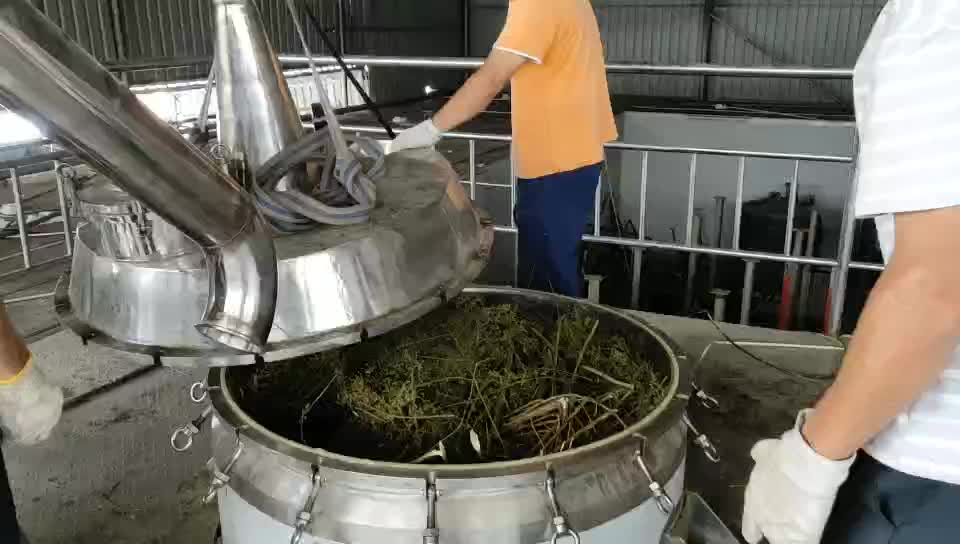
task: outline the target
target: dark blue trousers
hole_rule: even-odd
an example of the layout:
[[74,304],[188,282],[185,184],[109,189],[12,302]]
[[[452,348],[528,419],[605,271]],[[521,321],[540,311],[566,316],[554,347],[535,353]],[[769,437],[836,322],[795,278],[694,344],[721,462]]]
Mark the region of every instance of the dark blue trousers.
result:
[[517,180],[517,205],[514,212],[518,230],[518,278],[520,287],[577,297],[582,297],[584,279],[580,267],[579,250],[581,241],[591,217],[601,170],[601,163],[539,178]]
[[960,486],[916,477],[899,472],[882,464],[862,452],[852,469],[849,480],[841,489],[821,544],[946,544],[960,541]]
[[[4,544],[8,543],[15,544],[20,542],[20,535],[12,493],[10,488],[5,466],[0,452],[0,543]],[[2,437],[0,437],[0,442],[2,442]]]

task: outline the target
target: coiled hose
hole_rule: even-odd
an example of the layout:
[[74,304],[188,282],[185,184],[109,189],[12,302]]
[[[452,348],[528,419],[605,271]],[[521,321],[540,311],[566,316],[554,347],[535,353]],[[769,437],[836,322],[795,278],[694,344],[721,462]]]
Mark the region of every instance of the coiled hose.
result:
[[[283,232],[296,232],[312,229],[316,224],[337,225],[359,224],[368,221],[370,212],[376,205],[376,181],[385,174],[385,154],[380,144],[373,139],[356,136],[348,136],[343,133],[321,81],[293,1],[288,0],[287,5],[309,62],[327,124],[324,128],[305,135],[296,142],[280,151],[256,170],[252,189],[256,205],[276,230]],[[320,164],[320,179],[309,187],[290,187],[283,191],[276,191],[277,183],[290,171],[311,162]],[[216,76],[216,58],[207,82],[195,136],[190,139],[196,143],[205,131],[212,91]],[[365,158],[364,162],[357,156],[358,152]]]

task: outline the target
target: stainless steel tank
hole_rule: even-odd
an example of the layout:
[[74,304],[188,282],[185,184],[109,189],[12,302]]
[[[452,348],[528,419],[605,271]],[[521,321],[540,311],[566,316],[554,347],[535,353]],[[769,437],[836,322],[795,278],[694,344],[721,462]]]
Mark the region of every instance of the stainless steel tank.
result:
[[200,253],[200,248],[176,228],[124,191],[102,176],[98,176],[86,182],[73,193],[79,213],[90,226],[83,229],[85,233],[85,246],[100,256],[123,262],[145,262],[162,260]]
[[558,542],[657,544],[682,494],[686,443],[684,413],[691,388],[685,360],[663,336],[641,321],[605,307],[554,295],[509,289],[472,288],[465,291],[493,303],[511,303],[529,309],[557,306],[591,312],[600,319],[601,326],[628,336],[638,356],[646,357],[669,380],[668,395],[653,412],[621,433],[586,446],[559,454],[511,462],[471,465],[422,465],[379,462],[342,456],[287,440],[252,419],[236,402],[229,368],[210,371],[207,388],[212,401],[214,455],[210,462],[213,478],[209,496],[219,498],[224,544],[258,544],[266,542],[412,544],[416,543],[507,544]]

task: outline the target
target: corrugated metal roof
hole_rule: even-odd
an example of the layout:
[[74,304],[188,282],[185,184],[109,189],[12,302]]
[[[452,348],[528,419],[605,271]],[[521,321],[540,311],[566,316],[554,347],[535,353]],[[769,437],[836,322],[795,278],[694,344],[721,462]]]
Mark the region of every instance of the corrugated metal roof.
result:
[[[723,64],[755,65],[760,64],[801,65],[830,67],[854,65],[878,14],[887,0],[810,0],[789,2],[782,1],[758,3],[731,2],[718,5],[715,11],[713,49],[715,62]],[[850,103],[850,83],[803,80],[789,80],[716,78],[711,83],[710,96],[716,99],[744,99],[749,100]]]
[[[730,65],[791,64],[818,66],[852,66],[885,0],[715,0],[713,16],[705,13],[706,0],[594,0],[609,61],[687,64],[705,62],[709,34],[711,62]],[[212,53],[212,1],[206,0],[30,0],[71,36],[103,62],[123,62],[190,57],[209,57]],[[463,49],[461,0],[343,0],[348,53],[421,56],[459,56]],[[849,100],[849,83],[787,80],[628,75],[612,75],[611,88],[613,93],[693,98],[701,95],[706,80],[710,99],[832,103]],[[439,88],[454,86],[463,74],[447,71],[380,69],[373,71],[373,91],[381,100],[410,96],[426,83]],[[503,23],[509,0],[471,0],[472,54],[485,54]],[[283,0],[258,0],[267,29],[278,51],[300,52],[300,46]],[[209,66],[198,65],[185,68],[135,71],[127,75],[135,83],[204,77]],[[310,5],[334,36],[338,21],[338,0],[298,0],[299,5]],[[325,52],[317,35],[309,29],[311,45],[316,52]]]

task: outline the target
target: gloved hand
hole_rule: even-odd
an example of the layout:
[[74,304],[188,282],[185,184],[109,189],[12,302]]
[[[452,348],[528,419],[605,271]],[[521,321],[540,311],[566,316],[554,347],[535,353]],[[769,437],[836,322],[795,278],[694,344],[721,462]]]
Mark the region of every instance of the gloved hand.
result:
[[12,379],[0,382],[0,426],[6,436],[23,445],[33,445],[47,439],[61,417],[63,403],[63,394],[60,388],[50,384],[41,370],[33,364],[32,358],[20,373]]
[[402,131],[392,143],[390,147],[390,153],[411,149],[426,147],[432,147],[440,141],[442,134],[432,120],[427,120],[409,129]]
[[795,427],[778,439],[761,441],[754,446],[751,455],[756,463],[747,485],[742,527],[743,537],[751,544],[758,544],[765,537],[770,544],[819,544],[840,487],[846,480],[854,458],[842,461],[833,461],[818,454],[806,441],[801,432],[806,416],[812,411],[808,410],[800,413]]

